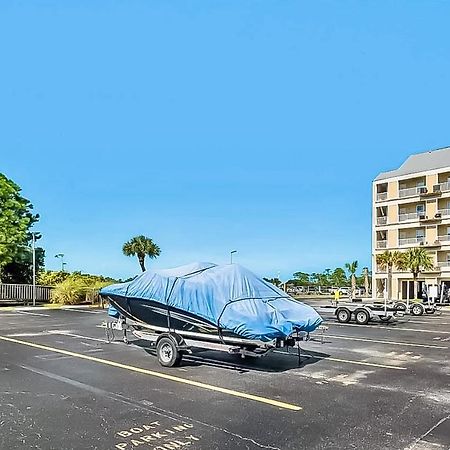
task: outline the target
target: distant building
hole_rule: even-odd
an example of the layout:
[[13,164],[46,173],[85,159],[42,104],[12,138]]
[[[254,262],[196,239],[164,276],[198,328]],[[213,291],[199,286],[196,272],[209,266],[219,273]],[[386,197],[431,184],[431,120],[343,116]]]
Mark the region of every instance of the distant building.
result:
[[[387,275],[376,263],[376,255],[386,250],[406,250],[412,247],[424,246],[433,258],[435,268],[419,275],[420,292],[434,285],[441,286],[443,282],[450,288],[450,147],[433,151],[412,155],[396,170],[379,174],[373,182],[372,260],[373,276],[373,295],[382,299]],[[394,267],[392,282],[392,298],[397,299],[414,298],[413,279],[411,273],[398,271]]]

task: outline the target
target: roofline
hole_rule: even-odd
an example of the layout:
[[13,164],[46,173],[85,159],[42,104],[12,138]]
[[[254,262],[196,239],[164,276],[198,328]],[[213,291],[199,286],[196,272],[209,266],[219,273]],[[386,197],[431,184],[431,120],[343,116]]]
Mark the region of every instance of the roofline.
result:
[[429,169],[420,171],[410,172],[406,174],[400,175],[395,175],[389,176],[389,174],[393,173],[399,170],[406,161],[411,157],[424,154],[442,150],[450,149],[450,146],[445,146],[443,147],[436,148],[429,150],[420,152],[409,155],[405,161],[396,169],[384,172],[381,172],[374,178],[373,183],[384,180],[387,180],[397,178],[408,177],[415,174],[424,174],[429,172],[433,172],[441,169],[450,168],[450,164],[447,166],[441,167],[434,169]]

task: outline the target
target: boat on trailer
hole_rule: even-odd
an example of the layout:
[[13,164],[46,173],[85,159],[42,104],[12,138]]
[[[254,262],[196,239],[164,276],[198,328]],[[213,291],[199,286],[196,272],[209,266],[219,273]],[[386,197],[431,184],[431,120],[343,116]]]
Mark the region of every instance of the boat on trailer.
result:
[[275,348],[296,346],[321,324],[322,319],[313,308],[294,299],[273,285],[261,279],[247,269],[237,264],[217,265],[210,263],[195,263],[171,269],[144,272],[132,281],[108,286],[100,291],[101,297],[115,309],[116,321],[105,325],[109,330],[122,329],[126,340],[127,329],[140,339],[146,339],[155,345],[159,361],[163,366],[179,365],[183,354],[191,352],[194,347],[225,351],[243,356],[261,356]]

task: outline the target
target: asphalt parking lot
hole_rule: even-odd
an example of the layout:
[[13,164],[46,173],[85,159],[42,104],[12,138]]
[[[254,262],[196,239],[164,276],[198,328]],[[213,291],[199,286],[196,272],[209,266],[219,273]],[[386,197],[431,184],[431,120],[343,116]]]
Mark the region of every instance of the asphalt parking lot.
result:
[[329,327],[322,344],[320,338],[304,343],[300,366],[297,354],[278,351],[258,360],[239,360],[236,356],[210,351],[185,358],[180,368],[162,368],[144,342],[137,340],[128,345],[121,342],[105,343],[105,330],[98,326],[106,317],[106,311],[76,308],[69,310],[36,309],[32,311],[0,310],[0,449],[183,449],[446,449],[450,447],[450,309],[439,315],[415,317],[406,316],[399,322],[387,325],[371,324],[364,326],[337,323],[328,309],[318,308]]

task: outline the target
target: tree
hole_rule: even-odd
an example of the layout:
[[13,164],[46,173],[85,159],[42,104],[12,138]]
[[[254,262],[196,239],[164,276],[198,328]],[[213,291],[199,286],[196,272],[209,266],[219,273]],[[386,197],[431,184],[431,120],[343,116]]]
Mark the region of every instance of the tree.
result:
[[333,286],[340,287],[345,286],[347,283],[347,278],[345,272],[342,268],[336,268],[333,272],[330,277],[330,281]]
[[389,300],[392,299],[392,273],[393,267],[400,269],[403,267],[403,254],[398,251],[392,251],[387,250],[382,253],[377,255],[376,256],[376,262],[382,271],[383,270],[387,269],[387,297]]
[[[9,263],[4,266],[2,280],[5,283],[32,284],[33,280],[32,251],[30,248],[21,248],[19,252],[15,255],[14,261]],[[36,259],[36,273],[38,277],[44,268],[44,263],[45,253],[44,249],[40,247],[36,247],[35,251]]]
[[309,283],[309,277],[310,277],[308,273],[300,272],[295,272],[293,275],[294,278],[297,285],[302,286],[307,286]]
[[331,269],[328,268],[324,270],[324,271],[321,275],[322,281],[323,279],[323,284],[328,286],[328,285],[332,284],[331,281],[331,277],[332,273]]
[[355,276],[357,269],[358,265],[358,261],[354,261],[351,263],[346,263],[345,266],[351,278],[351,287],[352,299],[355,295],[356,287],[356,276]]
[[424,248],[416,247],[417,248],[412,248],[403,253],[402,254],[401,259],[399,263],[399,269],[404,270],[408,270],[412,272],[414,283],[414,298],[417,299],[418,297],[418,284],[417,280],[419,275],[421,271],[425,270],[429,270],[433,268],[434,264],[432,258]]
[[276,287],[280,287],[281,285],[282,284],[280,279],[278,278],[269,278],[263,277],[263,280],[272,284],[276,286]]
[[4,175],[0,173],[0,281],[3,277],[3,272],[7,264],[13,263],[20,252],[23,252],[23,247],[27,246],[31,239],[30,228],[38,221],[39,216],[32,213],[33,206],[30,201],[20,195],[21,189],[18,185]]
[[137,256],[140,266],[143,272],[146,270],[145,265],[145,257],[147,256],[152,259],[153,259],[159,256],[161,252],[160,248],[149,238],[142,235],[132,238],[123,245],[123,251],[124,255],[129,256]]

